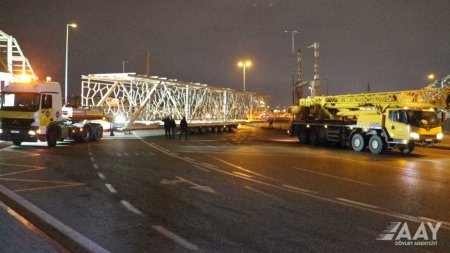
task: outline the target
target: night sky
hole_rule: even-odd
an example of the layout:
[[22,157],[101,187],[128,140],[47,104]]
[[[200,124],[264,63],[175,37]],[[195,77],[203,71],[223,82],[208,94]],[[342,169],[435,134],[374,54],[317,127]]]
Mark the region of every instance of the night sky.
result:
[[[42,79],[49,76],[63,84],[64,80],[65,35],[67,23],[76,22],[79,28],[70,30],[69,49],[69,83],[71,95],[80,94],[81,74],[122,72],[122,61],[127,60],[126,72],[145,73],[145,50],[151,50],[151,74],[186,81],[198,82],[236,89],[242,89],[242,70],[236,66],[239,59],[251,59],[254,64],[247,72],[247,89],[272,96],[272,106],[288,106],[291,101],[291,36],[283,31],[287,29],[296,29],[302,32],[296,35],[296,48],[309,46],[316,41],[320,41],[320,71],[322,83],[325,90],[324,78],[328,80],[330,94],[360,93],[366,90],[369,81],[372,91],[389,91],[421,88],[430,82],[425,78],[431,72],[440,77],[450,74],[450,0],[341,0],[337,1],[325,0],[272,0],[113,0],[109,1],[93,0],[0,0],[0,29],[16,38],[38,76]],[[312,50],[304,55],[304,79],[312,79]]]

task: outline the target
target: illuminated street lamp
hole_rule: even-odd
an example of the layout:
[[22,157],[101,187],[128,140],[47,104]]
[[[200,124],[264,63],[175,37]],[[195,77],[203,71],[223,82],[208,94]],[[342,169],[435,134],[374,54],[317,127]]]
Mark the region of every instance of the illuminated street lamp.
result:
[[69,31],[69,27],[76,28],[77,26],[77,24],[73,23],[69,24],[66,24],[66,48],[65,65],[65,100],[65,104],[67,104],[68,85],[67,81],[68,75],[68,43]]
[[435,75],[432,73],[428,75],[428,79],[431,80],[435,80]]
[[239,67],[243,68],[243,89],[244,93],[246,91],[245,87],[246,77],[246,68],[252,66],[252,62],[248,60],[247,61],[243,62],[245,61],[239,61],[238,64]]

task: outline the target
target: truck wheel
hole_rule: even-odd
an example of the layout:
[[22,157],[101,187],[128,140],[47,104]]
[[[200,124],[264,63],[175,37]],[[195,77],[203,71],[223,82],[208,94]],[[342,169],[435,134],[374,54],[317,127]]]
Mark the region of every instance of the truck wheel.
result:
[[48,147],[55,147],[57,143],[57,129],[53,127],[48,130],[47,137],[47,141]]
[[92,125],[92,140],[95,141],[99,141],[102,137],[103,133],[103,129],[101,125]]
[[91,127],[89,126],[84,126],[83,129],[80,134],[80,141],[84,143],[89,141],[91,137],[92,133]]
[[369,140],[369,148],[372,154],[380,154],[384,149],[384,143],[381,137],[377,135],[373,135]]
[[414,149],[415,148],[415,144],[413,143],[408,144],[406,147],[400,147],[399,150],[400,150],[402,154],[407,154],[411,153]]
[[21,146],[21,141],[13,141],[13,145],[16,146]]
[[301,144],[307,144],[308,142],[309,137],[308,134],[308,130],[306,129],[300,129],[298,136],[299,140]]
[[353,150],[359,152],[363,151],[365,146],[365,142],[364,137],[359,133],[357,133],[353,135],[351,143],[352,145]]
[[316,146],[320,144],[320,141],[319,136],[317,130],[313,129],[309,132],[309,143],[312,145]]

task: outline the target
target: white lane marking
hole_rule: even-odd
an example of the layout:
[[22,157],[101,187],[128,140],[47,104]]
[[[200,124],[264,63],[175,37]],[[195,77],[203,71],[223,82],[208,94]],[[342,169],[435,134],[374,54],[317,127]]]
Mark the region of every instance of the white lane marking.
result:
[[117,192],[115,188],[110,184],[105,184],[105,185],[111,193],[116,194]]
[[193,161],[192,162],[196,160],[188,157],[181,157],[184,159],[189,161]]
[[123,155],[119,153],[116,155],[120,157]]
[[129,154],[125,152],[124,154],[125,156],[129,156]]
[[205,185],[200,185],[182,177],[176,176],[177,179],[173,180],[162,179],[160,182],[160,184],[167,185],[176,185],[179,183],[184,183],[190,185],[190,188],[193,189],[209,193],[215,194],[216,192],[212,187]]
[[245,188],[249,190],[257,193],[270,198],[274,199],[281,200],[281,199],[275,196],[259,190],[253,188],[249,186],[244,186]]
[[95,162],[95,158],[94,157],[90,157],[91,162]]
[[162,148],[158,146],[159,149],[164,151],[168,153],[170,153],[170,151],[164,148]]
[[135,156],[139,156],[140,154],[136,152],[137,153],[134,153]]
[[211,168],[216,168],[216,169],[220,167],[204,162],[200,163],[204,166]]
[[379,207],[377,206],[372,205],[356,201],[349,200],[344,198],[335,198],[338,200],[349,203],[362,206],[370,208],[379,209]]
[[249,175],[235,171],[234,171],[231,173],[238,175],[248,178],[253,178],[251,177],[253,176]]
[[139,215],[143,215],[142,211],[141,211],[132,205],[132,204],[125,200],[122,200],[120,201],[122,205],[130,211],[134,213]]
[[317,192],[301,188],[289,185],[284,185],[282,186],[293,190],[304,192],[307,193],[317,193]]
[[251,174],[267,179],[273,181],[279,182],[279,180],[266,176],[256,172],[254,172],[250,170],[246,169],[241,166],[236,165],[221,159],[210,155],[207,155],[210,157],[221,162],[230,166],[248,173]]
[[195,167],[203,171],[207,172],[211,172],[211,171],[207,169],[197,165],[192,165]]
[[297,170],[303,171],[306,172],[315,174],[324,176],[341,180],[355,183],[360,184],[361,184],[373,187],[377,187],[376,185],[359,181],[346,178],[336,176],[324,173],[314,171],[297,167],[291,167]]
[[105,180],[106,178],[104,174],[100,172],[97,174],[100,179]]
[[191,243],[185,239],[174,233],[159,225],[156,225],[152,227],[161,234],[165,236],[176,243],[185,248],[191,251],[196,251],[200,249],[195,245]]
[[89,152],[89,156],[93,156],[93,154],[90,150]]
[[93,167],[98,170],[99,168],[99,166],[95,163],[93,163]]

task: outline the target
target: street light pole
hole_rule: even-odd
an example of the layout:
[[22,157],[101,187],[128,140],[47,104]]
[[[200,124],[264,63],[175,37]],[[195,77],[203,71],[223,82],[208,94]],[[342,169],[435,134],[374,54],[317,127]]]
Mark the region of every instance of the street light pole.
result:
[[246,89],[246,68],[251,66],[252,65],[251,61],[247,61],[249,60],[245,61],[242,61],[238,62],[238,66],[243,68],[243,90],[245,93]]
[[66,24],[66,42],[65,67],[65,94],[64,99],[65,97],[64,103],[67,104],[68,102],[68,81],[67,83],[68,75],[68,45],[69,31],[69,27],[75,28],[78,26],[74,23],[70,23],[72,24]]
[[128,61],[122,61],[123,69],[123,73],[125,73],[125,63],[128,63]]
[[283,32],[287,33],[291,33],[292,47],[292,104],[295,104],[295,35],[296,33],[300,33],[300,31],[296,30],[286,30]]

